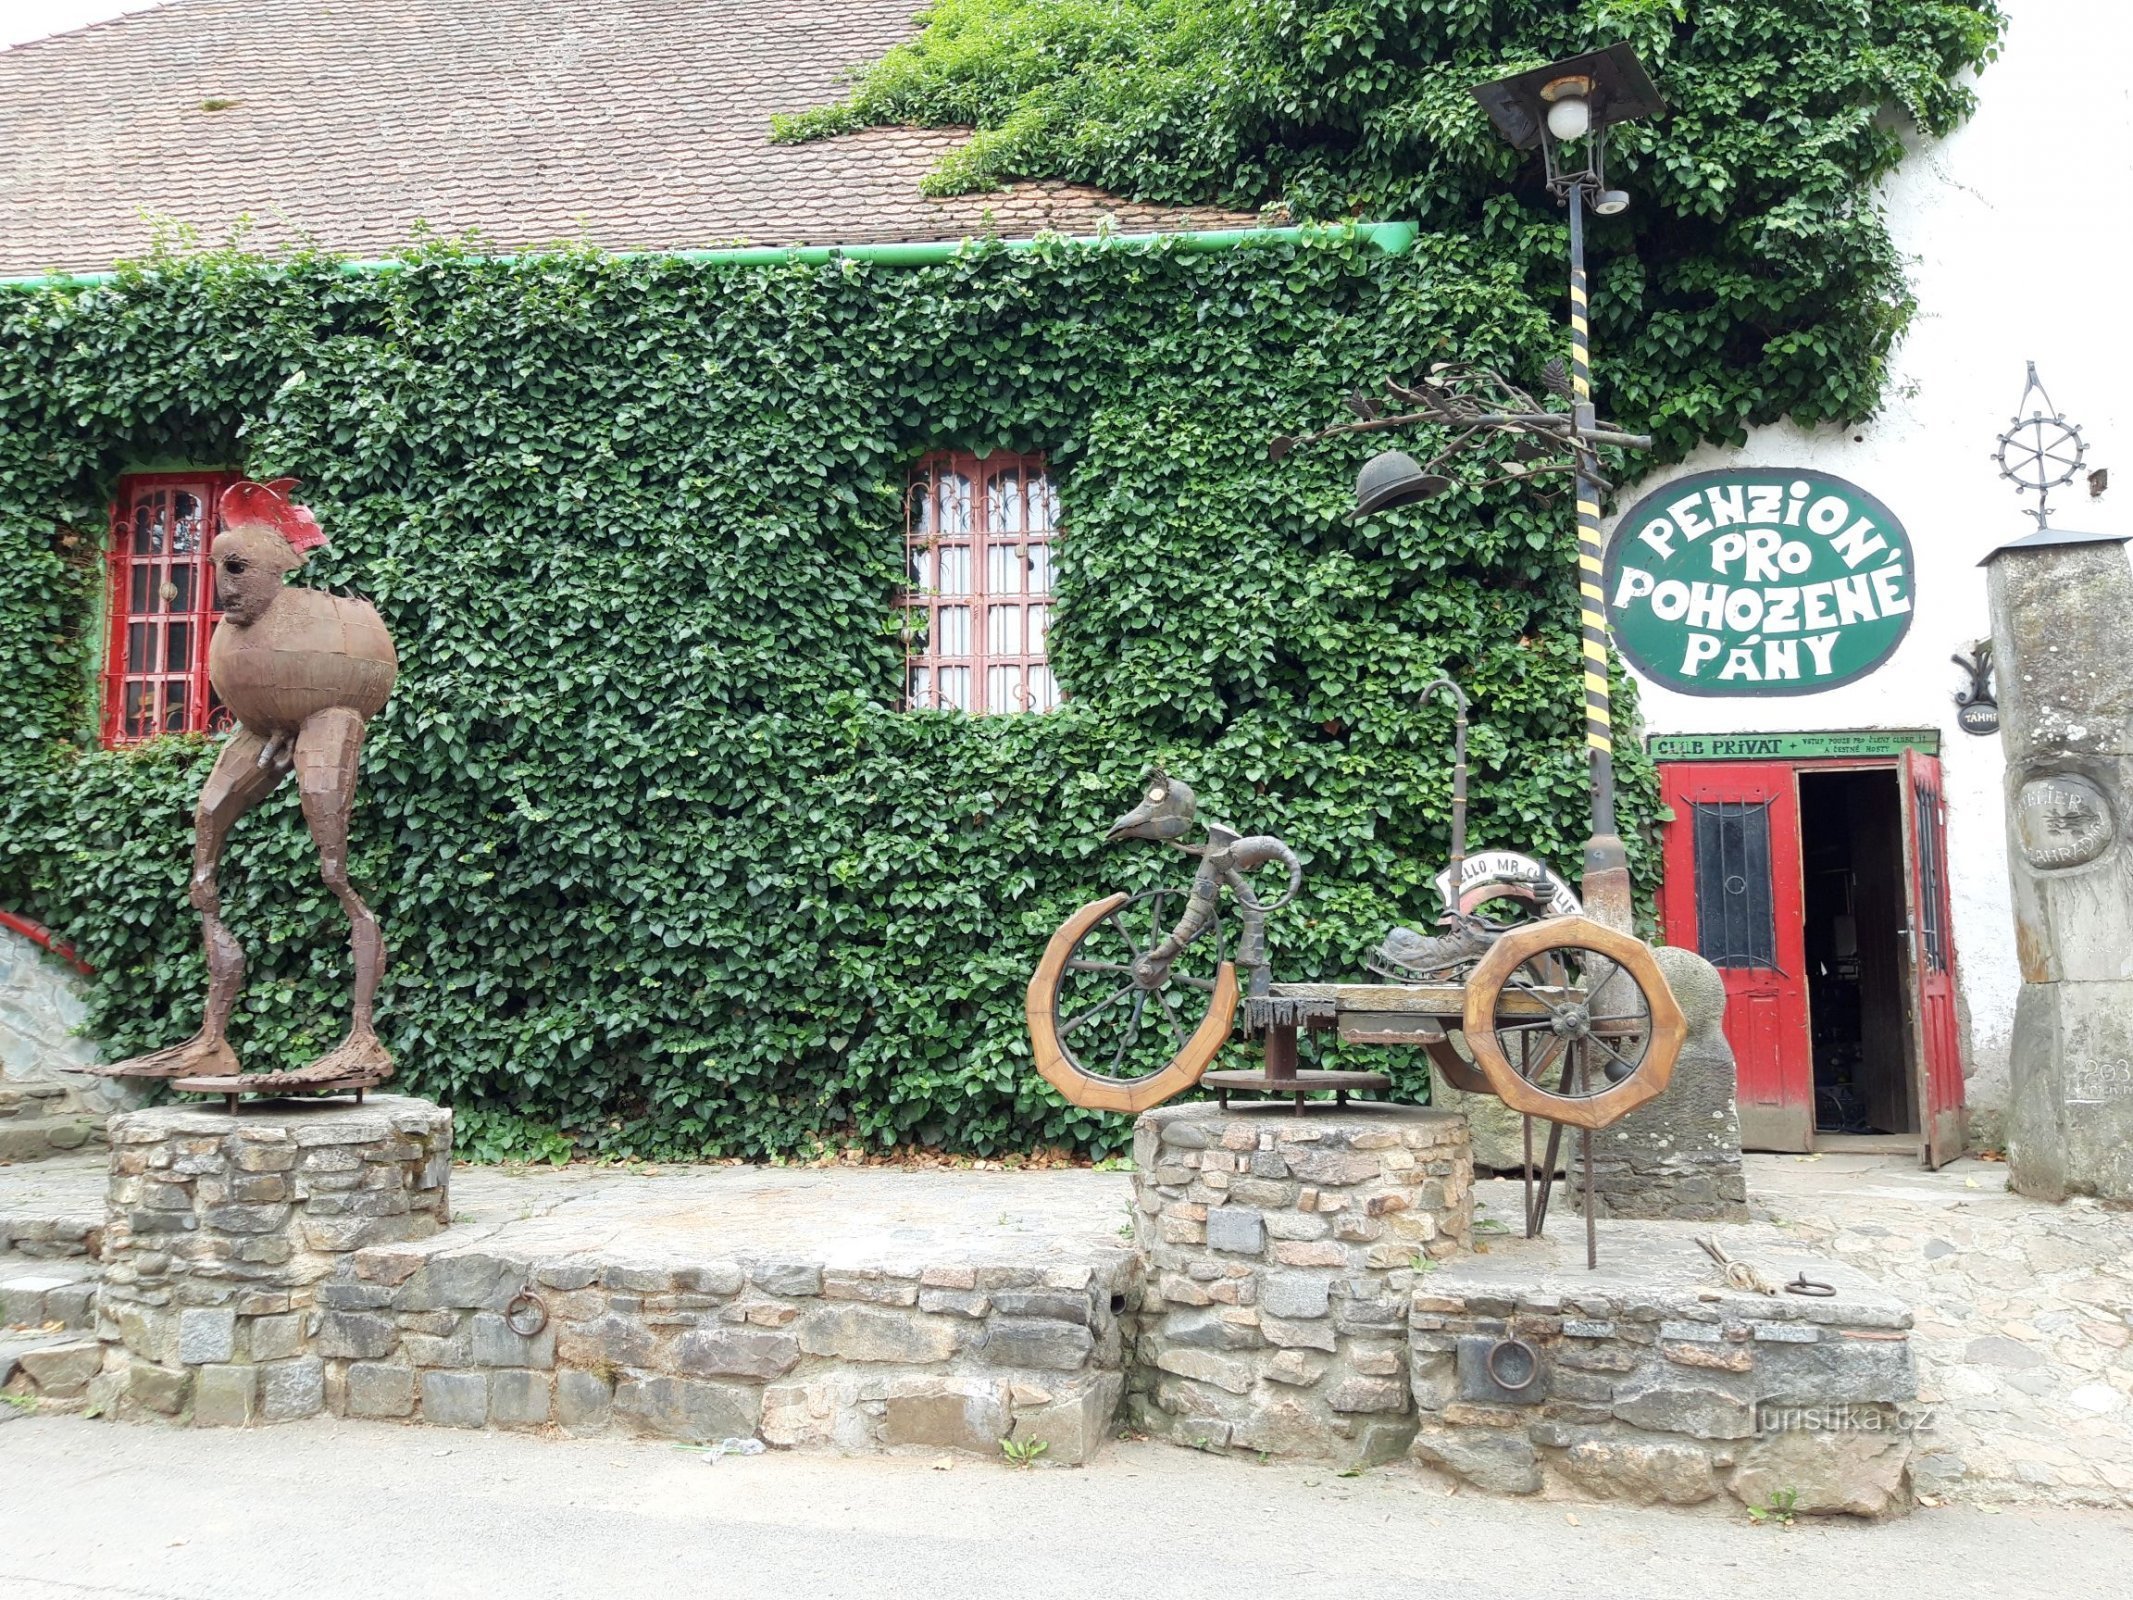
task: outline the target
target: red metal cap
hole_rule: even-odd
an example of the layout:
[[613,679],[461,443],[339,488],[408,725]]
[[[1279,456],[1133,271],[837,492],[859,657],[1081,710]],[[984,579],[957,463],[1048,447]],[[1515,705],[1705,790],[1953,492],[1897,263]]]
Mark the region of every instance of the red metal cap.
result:
[[299,479],[282,478],[263,484],[244,479],[232,485],[220,496],[221,517],[226,527],[261,526],[272,528],[299,554],[329,543],[310,509],[290,500],[287,492],[297,486]]

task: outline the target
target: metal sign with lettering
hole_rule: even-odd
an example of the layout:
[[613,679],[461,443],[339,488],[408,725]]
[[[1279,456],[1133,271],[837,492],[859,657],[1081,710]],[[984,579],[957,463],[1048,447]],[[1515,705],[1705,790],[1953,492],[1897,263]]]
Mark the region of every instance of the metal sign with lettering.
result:
[[1674,734],[1649,736],[1646,744],[1652,759],[1666,761],[1697,760],[1727,761],[1813,759],[1874,759],[1899,757],[1909,748],[1929,756],[1939,754],[1939,736],[1937,730],[1869,730],[1852,732],[1797,733]]
[[1836,688],[1873,672],[1895,651],[1911,624],[1913,556],[1903,527],[1880,501],[1845,480],[1809,469],[1732,469],[1695,474],[1670,482],[1640,500],[1617,524],[1606,557],[1603,582],[1617,648],[1646,677],[1677,692],[1706,696],[1802,695]]

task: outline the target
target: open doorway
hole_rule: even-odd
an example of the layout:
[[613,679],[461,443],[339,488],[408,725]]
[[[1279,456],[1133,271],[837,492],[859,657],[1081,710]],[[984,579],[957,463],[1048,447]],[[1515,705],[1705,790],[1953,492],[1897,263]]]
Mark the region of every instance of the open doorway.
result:
[[1821,1149],[1842,1136],[1916,1135],[1919,1125],[1910,1042],[1906,1036],[1905,970],[1902,943],[1906,930],[1902,802],[1899,774],[1893,769],[1802,771],[1798,774],[1805,960],[1811,1031],[1815,1129]]

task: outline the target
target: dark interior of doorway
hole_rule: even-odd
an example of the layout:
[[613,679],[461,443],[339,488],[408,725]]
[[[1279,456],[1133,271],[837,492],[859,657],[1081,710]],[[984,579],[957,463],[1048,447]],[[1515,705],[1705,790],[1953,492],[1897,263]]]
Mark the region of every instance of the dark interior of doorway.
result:
[[1907,1134],[1918,1129],[1903,993],[1905,908],[1899,780],[1895,770],[1802,771],[1799,775],[1807,978],[1811,1024],[1817,1132],[1835,1134]]

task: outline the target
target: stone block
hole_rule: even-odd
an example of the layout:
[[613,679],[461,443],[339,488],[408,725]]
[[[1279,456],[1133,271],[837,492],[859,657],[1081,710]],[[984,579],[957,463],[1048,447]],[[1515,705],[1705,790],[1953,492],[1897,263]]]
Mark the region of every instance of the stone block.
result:
[[1047,1447],[1043,1459],[1056,1464],[1081,1465],[1092,1459],[1110,1434],[1123,1388],[1123,1376],[1116,1373],[1098,1373],[1044,1402],[1025,1407],[1017,1404],[1012,1419],[1011,1437],[1024,1442],[1042,1441]]
[[177,1353],[179,1361],[187,1365],[230,1362],[234,1357],[236,1315],[232,1308],[187,1308],[178,1313]]
[[1288,1319],[1309,1319],[1328,1315],[1331,1278],[1298,1271],[1267,1271],[1260,1276],[1258,1287],[1258,1306],[1265,1314]]
[[1799,1430],[1766,1434],[1744,1449],[1727,1483],[1728,1490],[1746,1506],[1765,1506],[1781,1491],[1796,1495],[1795,1510],[1808,1513],[1879,1517],[1908,1510],[1907,1470],[1912,1448],[1911,1436],[1900,1432],[1857,1429]]
[[1410,1447],[1414,1458],[1447,1471],[1473,1486],[1492,1493],[1523,1495],[1538,1493],[1543,1484],[1537,1454],[1524,1434],[1426,1426],[1418,1430]]
[[1162,1343],[1199,1348],[1226,1349],[1256,1348],[1264,1342],[1258,1330],[1256,1316],[1249,1325],[1231,1319],[1237,1314],[1231,1310],[1189,1309],[1166,1313],[1154,1337]]
[[596,1433],[608,1427],[612,1410],[613,1386],[608,1380],[596,1373],[573,1369],[557,1372],[553,1400],[553,1418],[559,1427],[574,1434]]
[[1215,1208],[1208,1213],[1205,1226],[1205,1243],[1210,1249],[1245,1255],[1257,1255],[1265,1248],[1265,1224],[1260,1212],[1232,1205]]
[[463,1370],[433,1369],[421,1373],[421,1396],[422,1420],[433,1425],[466,1428],[483,1428],[488,1421],[490,1372],[486,1370]]
[[1337,1348],[1337,1327],[1323,1318],[1299,1321],[1261,1315],[1260,1330],[1267,1343],[1286,1348],[1307,1348],[1330,1352]]
[[1159,1369],[1201,1383],[1209,1384],[1230,1394],[1245,1395],[1251,1391],[1254,1381],[1254,1371],[1247,1362],[1188,1347],[1174,1347],[1160,1350],[1154,1363]]
[[1368,1182],[1381,1176],[1385,1159],[1375,1154],[1330,1148],[1292,1149],[1288,1155],[1288,1165],[1293,1175],[1300,1181],[1322,1187],[1345,1187]]
[[23,1351],[18,1359],[19,1366],[41,1396],[52,1398],[73,1398],[82,1394],[103,1366],[103,1346],[96,1340],[87,1339],[61,1344],[54,1344]]
[[556,1334],[556,1346],[562,1360],[569,1365],[583,1367],[654,1366],[658,1339],[637,1320],[608,1312],[586,1322],[564,1325]]
[[857,1303],[826,1303],[810,1311],[800,1323],[799,1343],[803,1353],[860,1362],[889,1362],[923,1366],[950,1358],[963,1338],[959,1323]]
[[173,1416],[182,1411],[190,1395],[191,1374],[185,1369],[165,1367],[137,1356],[128,1363],[125,1376],[125,1394],[130,1401],[146,1409]]
[[517,1334],[500,1314],[480,1311],[471,1321],[472,1361],[476,1366],[545,1369],[554,1367],[557,1332],[552,1321],[531,1337]]
[[525,1275],[518,1265],[478,1254],[429,1257],[400,1283],[393,1300],[394,1308],[402,1310],[478,1309],[501,1312],[518,1291]]
[[823,1287],[822,1269],[816,1265],[771,1262],[755,1264],[750,1270],[750,1277],[755,1286],[766,1294],[783,1298],[800,1298],[820,1295]]
[[1710,1453],[1698,1446],[1679,1441],[1603,1436],[1577,1439],[1555,1464],[1584,1490],[1599,1497],[1624,1499],[1637,1503],[1697,1504],[1714,1497],[1719,1488]]
[[489,1423],[498,1427],[533,1427],[547,1424],[551,1415],[552,1377],[549,1372],[523,1369],[505,1369],[492,1372],[490,1379]]
[[1285,1265],[1304,1267],[1345,1267],[1349,1260],[1347,1249],[1341,1244],[1330,1241],[1306,1242],[1276,1240],[1268,1250],[1275,1262]]
[[367,1418],[403,1418],[412,1414],[415,1402],[415,1371],[408,1366],[373,1362],[358,1362],[349,1366],[346,1375],[346,1406],[348,1415]]
[[638,1433],[697,1442],[754,1435],[761,1413],[764,1393],[756,1387],[678,1377],[629,1374],[618,1382],[613,1399],[613,1415]]
[[836,1421],[835,1392],[828,1383],[774,1385],[764,1389],[759,1434],[772,1447],[789,1448],[832,1443]]
[[328,1310],[321,1314],[314,1345],[317,1354],[324,1357],[365,1361],[376,1360],[392,1353],[399,1344],[401,1333],[392,1317],[377,1312]]
[[973,1352],[979,1360],[991,1366],[1075,1370],[1086,1364],[1095,1344],[1090,1330],[1077,1324],[1029,1319],[995,1319],[988,1323]]
[[[1736,1391],[1660,1370],[1639,1375],[1613,1387],[1611,1402],[1613,1416],[1631,1426],[1656,1432],[1679,1433],[1702,1439],[1743,1439],[1754,1433],[1754,1408]],[[1558,1386],[1570,1374],[1558,1372]]]
[[729,1297],[739,1293],[747,1281],[747,1271],[738,1263],[713,1263],[676,1270],[675,1277],[677,1288],[683,1292],[721,1297]]
[[204,1366],[194,1375],[192,1423],[197,1426],[248,1427],[254,1420],[258,1397],[257,1369],[249,1365],[220,1364]]
[[683,1335],[677,1347],[676,1366],[684,1374],[697,1377],[736,1377],[764,1381],[784,1375],[798,1363],[801,1351],[798,1339],[791,1334],[732,1328],[699,1329]]
[[991,1297],[994,1312],[1003,1317],[1048,1319],[1087,1325],[1091,1323],[1091,1305],[1088,1295],[1051,1291],[997,1291]]
[[1297,1387],[1309,1387],[1319,1382],[1329,1367],[1325,1357],[1294,1348],[1285,1348],[1276,1352],[1261,1368],[1261,1376],[1269,1381]]
[[1754,1398],[1769,1405],[1820,1406],[1835,1404],[1902,1403],[1917,1398],[1917,1373],[1909,1339],[1861,1339],[1838,1336],[1810,1343],[1772,1342],[1758,1344]]
[[246,1325],[248,1349],[253,1362],[265,1362],[285,1359],[297,1355],[302,1349],[304,1317],[299,1312],[249,1317]]
[[887,1401],[882,1435],[885,1444],[964,1450],[992,1457],[1000,1455],[999,1441],[1006,1435],[1010,1420],[1002,1384],[980,1380],[940,1379],[917,1392],[891,1395]]
[[1285,1209],[1297,1203],[1300,1191],[1297,1183],[1260,1179],[1238,1179],[1232,1182],[1229,1191],[1232,1204],[1257,1208],[1269,1211]]
[[[920,1311],[959,1316],[975,1320],[985,1318],[991,1307],[990,1296],[981,1292],[949,1288],[921,1288],[917,1302]],[[792,1308],[780,1308],[785,1310],[789,1318]]]
[[260,1384],[260,1414],[267,1421],[293,1420],[318,1414],[324,1403],[324,1366],[318,1358],[308,1356],[256,1366]]
[[1330,1410],[1342,1413],[1405,1413],[1409,1398],[1406,1385],[1396,1378],[1355,1376],[1335,1385],[1325,1397]]

